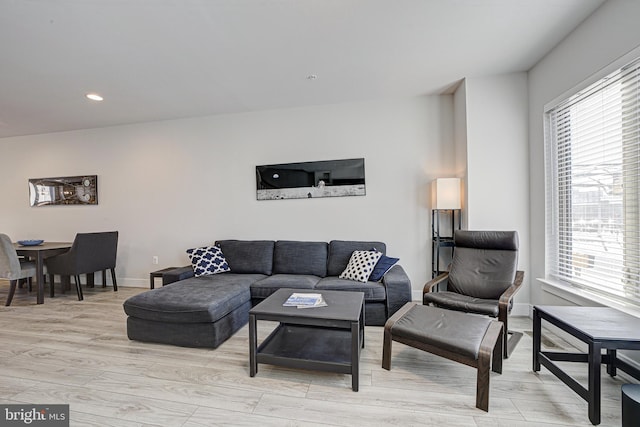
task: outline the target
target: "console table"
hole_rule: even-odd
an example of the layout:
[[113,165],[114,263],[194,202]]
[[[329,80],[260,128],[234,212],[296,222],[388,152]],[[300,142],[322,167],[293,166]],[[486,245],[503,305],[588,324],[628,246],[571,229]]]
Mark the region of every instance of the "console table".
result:
[[[588,415],[592,424],[596,425],[601,422],[601,364],[606,364],[606,371],[611,376],[615,376],[617,368],[640,380],[640,370],[617,358],[617,349],[640,350],[640,319],[609,307],[545,306],[533,306],[533,370],[537,372],[544,366],[588,403]],[[554,352],[541,350],[541,323],[543,319],[580,340],[588,345],[588,353]],[[560,368],[554,361],[571,362],[588,362],[588,385],[585,387]],[[602,354],[602,349],[606,349],[606,354]]]

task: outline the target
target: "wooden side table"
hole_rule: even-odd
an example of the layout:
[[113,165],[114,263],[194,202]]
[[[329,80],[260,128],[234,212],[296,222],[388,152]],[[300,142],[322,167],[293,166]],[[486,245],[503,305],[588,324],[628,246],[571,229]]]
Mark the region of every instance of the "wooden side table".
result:
[[161,278],[163,274],[164,273],[171,270],[175,269],[177,267],[168,267],[163,269],[151,272],[150,275],[150,289],[154,289],[155,287],[155,278]]
[[[588,403],[588,415],[593,426],[601,423],[601,365],[605,364],[607,373],[613,377],[619,369],[640,381],[640,371],[629,363],[617,357],[617,350],[640,350],[640,319],[608,307],[558,306],[533,306],[533,371],[538,372],[544,366]],[[588,353],[542,351],[541,346],[541,323],[543,319],[583,342],[588,346]],[[587,362],[588,386],[584,386],[554,362]],[[606,354],[602,354],[602,349],[606,349]]]

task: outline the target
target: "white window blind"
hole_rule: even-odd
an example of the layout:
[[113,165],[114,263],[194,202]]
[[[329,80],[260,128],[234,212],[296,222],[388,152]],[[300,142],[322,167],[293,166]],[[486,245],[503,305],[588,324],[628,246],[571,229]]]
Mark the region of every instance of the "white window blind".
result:
[[546,231],[547,278],[580,288],[610,300],[640,306],[640,58],[563,101],[546,112],[546,170],[547,186]]

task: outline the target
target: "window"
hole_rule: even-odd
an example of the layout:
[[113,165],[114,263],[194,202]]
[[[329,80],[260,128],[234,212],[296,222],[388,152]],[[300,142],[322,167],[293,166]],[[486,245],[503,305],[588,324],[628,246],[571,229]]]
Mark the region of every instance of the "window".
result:
[[546,224],[547,279],[583,289],[602,298],[640,307],[640,59],[621,68],[576,94],[562,101],[547,111],[545,119],[547,201]]

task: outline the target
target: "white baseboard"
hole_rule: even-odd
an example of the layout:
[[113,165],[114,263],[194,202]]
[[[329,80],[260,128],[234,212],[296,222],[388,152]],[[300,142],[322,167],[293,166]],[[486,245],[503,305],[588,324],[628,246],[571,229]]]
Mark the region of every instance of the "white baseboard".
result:
[[145,288],[149,288],[149,279],[131,278],[126,278],[118,277],[117,279],[119,287],[126,287]]

